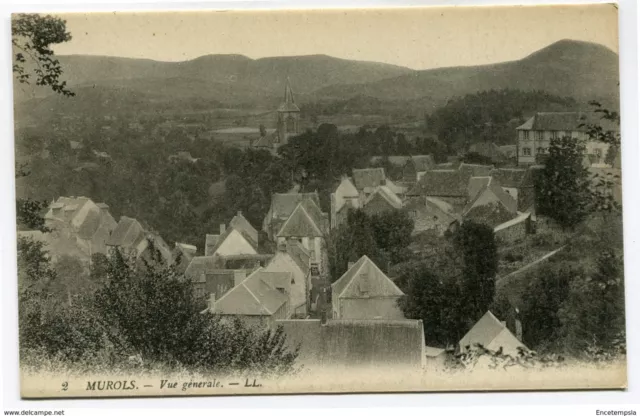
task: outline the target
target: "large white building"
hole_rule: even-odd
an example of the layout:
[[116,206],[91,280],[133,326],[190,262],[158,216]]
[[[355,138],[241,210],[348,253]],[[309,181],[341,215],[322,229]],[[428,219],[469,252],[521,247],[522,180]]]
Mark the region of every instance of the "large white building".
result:
[[579,139],[584,143],[589,161],[591,165],[603,167],[606,165],[605,160],[609,147],[607,143],[590,140],[587,132],[589,123],[602,126],[605,131],[619,132],[619,126],[607,120],[602,119],[599,114],[591,112],[539,112],[517,128],[517,150],[518,164],[523,165],[537,164],[543,162],[544,158],[548,153],[551,139],[568,136]]

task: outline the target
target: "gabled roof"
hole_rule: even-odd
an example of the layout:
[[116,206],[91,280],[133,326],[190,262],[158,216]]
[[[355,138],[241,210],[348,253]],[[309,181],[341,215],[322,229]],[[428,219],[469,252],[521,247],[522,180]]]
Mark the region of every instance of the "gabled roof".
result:
[[412,156],[372,156],[369,160],[371,164],[377,163],[382,161],[386,158],[391,164],[399,167],[403,167],[411,157]]
[[[218,250],[230,235],[232,235],[234,231],[240,234],[253,249],[257,251],[258,248],[257,241],[254,242],[252,238],[245,230],[241,228],[237,229],[234,227],[230,226],[225,229],[224,234],[218,235],[212,235],[208,234],[206,235],[205,250],[205,255],[210,256],[215,255]],[[215,241],[215,245],[210,245],[207,243]]]
[[341,298],[345,298],[362,297],[365,292],[368,297],[398,297],[404,294],[365,254],[336,281],[332,285],[332,295]]
[[465,163],[461,163],[458,168],[462,173],[468,177],[473,176],[489,176],[490,172],[493,170],[493,166],[489,165],[469,164]]
[[78,237],[86,240],[91,239],[97,230],[100,226],[102,217],[102,213],[98,210],[89,210],[86,214],[84,220],[78,229]]
[[365,169],[352,169],[354,185],[358,190],[362,190],[366,188],[374,188],[381,185],[386,183],[386,176],[385,172],[383,168],[369,168]]
[[313,192],[314,193],[276,193],[272,195],[271,208],[272,217],[282,218],[286,218],[290,216],[299,203],[305,199],[311,199],[315,202],[317,206],[320,206],[319,198],[317,193]]
[[490,311],[487,311],[483,317],[469,330],[459,342],[460,350],[464,351],[467,346],[474,347],[479,344],[488,349],[495,351],[502,347],[504,353],[511,354],[517,353],[518,347],[527,349],[506,327],[503,323],[498,320]]
[[303,247],[300,241],[288,241],[286,244],[286,252],[294,261],[303,272],[305,274],[309,273],[311,254]]
[[[517,215],[517,201],[510,195],[491,177],[470,177],[469,188],[470,192],[475,192],[475,195],[470,195],[468,204],[464,208],[462,214],[465,219],[472,219],[479,220],[493,227],[499,224],[512,219]],[[480,200],[486,192],[491,192],[495,198],[485,201]]]
[[491,176],[499,182],[502,187],[517,188],[521,188],[525,183],[525,178],[527,174],[527,169],[502,168],[497,169],[493,169],[491,172]]
[[399,197],[386,186],[378,186],[372,194],[368,196],[367,200],[364,202],[364,206],[366,206],[372,201],[378,198],[381,198],[387,202],[392,208],[399,209],[403,207],[402,201]]
[[517,146],[515,145],[502,145],[504,146],[499,146],[499,151],[505,156],[506,156],[510,153],[514,155],[517,150]]
[[216,253],[215,256],[220,267],[231,269],[255,269],[269,262],[273,258],[274,254],[244,254],[222,255]]
[[277,133],[269,133],[263,136],[262,136],[251,145],[255,147],[273,148],[275,144],[279,142],[279,137],[278,139]]
[[[290,284],[291,277],[290,273],[273,273],[265,272],[261,269],[257,269],[238,285],[231,289],[217,301],[215,302],[214,309],[215,313],[226,315],[236,315],[269,316],[274,314],[288,299],[287,295],[280,292],[276,286],[284,284],[285,279]],[[282,277],[288,274],[288,277]]]
[[257,247],[258,243],[258,232],[242,214],[241,212],[238,212],[236,216],[233,217],[229,224],[229,226],[238,230],[242,232],[249,239],[253,246]]
[[459,215],[455,213],[454,208],[446,202],[438,198],[421,196],[423,197],[416,197],[409,199],[405,206],[409,210],[413,210],[425,212],[437,217],[440,223],[448,225],[455,221],[460,220]]
[[441,199],[433,197],[426,197],[426,202],[436,206],[442,211],[447,213],[454,214],[455,210],[453,206],[445,201]]
[[489,158],[494,161],[502,158],[503,154],[500,149],[495,143],[491,142],[479,142],[471,145],[469,148],[468,152],[472,153],[477,153],[481,155]]
[[435,162],[432,155],[415,155],[410,157],[410,160],[414,165],[417,172],[421,172],[426,171],[431,169],[435,166]]
[[438,169],[426,171],[424,174],[412,189],[408,193],[408,195],[417,195],[439,197],[467,197],[467,191],[468,177],[458,170],[441,170]]
[[197,247],[195,245],[191,245],[189,244],[176,242],[175,244],[176,248],[180,249],[180,251],[194,255],[197,251]]
[[407,192],[407,188],[403,186],[397,184],[393,182],[389,179],[386,179],[385,184],[386,187],[393,193],[397,195],[400,194],[404,194]]
[[336,204],[335,208],[337,212],[341,209],[345,202],[345,198],[358,198],[359,194],[358,191],[350,179],[346,177],[344,177],[334,192]]
[[473,177],[469,178],[467,189],[467,195],[469,200],[473,200],[477,196],[479,192],[485,189],[490,183],[493,177],[485,176],[479,177]]
[[135,219],[130,217],[122,216],[116,227],[112,232],[110,237],[106,243],[106,245],[113,246],[117,246],[127,248],[135,247],[145,236],[144,230],[140,223]]
[[205,241],[205,255],[210,256],[214,255],[214,249],[216,246],[220,235],[214,234],[206,234]]
[[326,230],[322,213],[314,202],[308,199],[300,202],[296,207],[289,217],[284,223],[277,234],[278,237],[323,237]]
[[201,282],[204,277],[208,273],[212,272],[214,270],[220,269],[216,256],[198,256],[192,258],[184,272],[185,278],[194,282]]
[[620,131],[620,126],[609,120],[603,119],[600,114],[593,112],[538,112],[523,124],[516,129],[519,130],[531,130],[554,131],[586,131],[588,128],[582,124],[593,124],[600,125],[606,131]]

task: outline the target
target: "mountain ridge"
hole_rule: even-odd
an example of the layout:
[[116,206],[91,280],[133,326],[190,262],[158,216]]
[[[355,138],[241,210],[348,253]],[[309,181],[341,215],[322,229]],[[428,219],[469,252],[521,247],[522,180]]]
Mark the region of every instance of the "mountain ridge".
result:
[[[107,57],[96,55],[58,55],[70,88],[80,91],[99,87],[112,103],[118,92],[124,96],[123,101],[138,103],[138,110],[153,111],[156,104],[165,108],[190,102],[199,108],[207,102],[232,108],[271,108],[280,101],[285,81],[289,78],[299,104],[348,100],[359,97],[425,106],[420,111],[431,112],[454,97],[494,89],[538,90],[573,98],[582,103],[595,99],[610,105],[619,103],[618,73],[618,54],[602,45],[588,42],[562,39],[517,60],[483,65],[449,67],[421,70],[370,61],[355,61],[318,54],[253,59],[239,54],[211,54],[180,62],[165,62],[142,58]],[[25,109],[32,106],[69,113],[98,105],[91,100],[100,100],[100,94],[92,93],[90,99],[78,94],[75,98],[57,97],[48,90],[43,95],[23,93],[15,88],[16,101]],[[103,112],[109,108],[100,104]]]

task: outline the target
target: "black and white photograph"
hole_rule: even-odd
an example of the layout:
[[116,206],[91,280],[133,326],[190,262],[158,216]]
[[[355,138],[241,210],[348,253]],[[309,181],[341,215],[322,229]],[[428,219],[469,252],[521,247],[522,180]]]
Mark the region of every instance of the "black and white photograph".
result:
[[626,389],[627,376],[622,198],[622,146],[617,5],[611,4],[370,8],[299,10],[215,10],[66,13],[14,13],[11,18],[14,125],[17,276],[2,277],[17,280],[20,386],[22,398],[71,398],[392,392]]

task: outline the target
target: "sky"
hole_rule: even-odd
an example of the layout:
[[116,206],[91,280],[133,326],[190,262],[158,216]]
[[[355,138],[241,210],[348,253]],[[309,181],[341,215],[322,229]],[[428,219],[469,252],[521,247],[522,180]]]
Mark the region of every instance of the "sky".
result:
[[418,69],[486,64],[519,59],[558,40],[573,39],[598,43],[618,52],[617,9],[609,4],[594,5],[469,7],[430,7],[395,9],[363,9],[280,11],[196,11],[173,12],[64,14],[72,40],[53,48],[57,54],[85,54],[145,58],[164,61],[182,61],[209,54],[240,54],[253,58],[321,54],[348,59],[383,62]]

